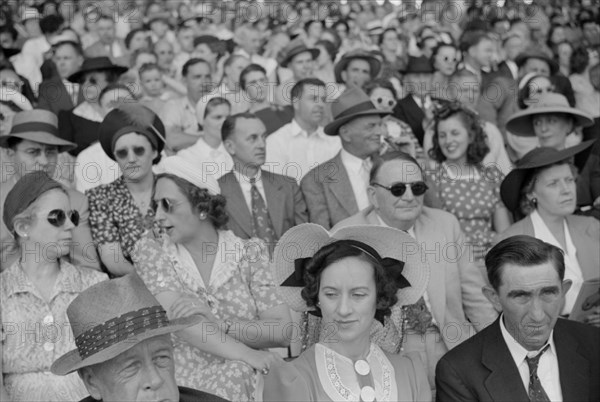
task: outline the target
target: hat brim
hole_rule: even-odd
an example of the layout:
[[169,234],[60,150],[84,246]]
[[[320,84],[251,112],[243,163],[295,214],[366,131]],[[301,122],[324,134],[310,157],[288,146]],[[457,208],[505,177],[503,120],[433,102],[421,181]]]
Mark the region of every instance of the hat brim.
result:
[[147,331],[134,337],[126,339],[96,353],[86,359],[82,359],[77,349],[72,350],[63,355],[52,364],[51,371],[53,374],[63,376],[82,368],[107,361],[128,350],[143,341],[150,338],[179,331],[196,324],[202,320],[202,316],[197,315],[170,320],[171,325]]
[[554,114],[559,113],[571,115],[575,120],[575,126],[580,127],[587,127],[593,125],[593,119],[585,113],[570,107],[548,106],[546,107],[530,107],[514,114],[510,117],[506,125],[507,130],[513,134],[519,136],[534,137],[535,133],[533,127],[532,117],[535,115],[544,114]]
[[386,112],[376,109],[367,110],[355,113],[354,114],[337,119],[334,120],[325,126],[324,130],[325,134],[332,136],[338,135],[338,131],[341,126],[356,118],[367,116],[375,115],[379,115],[380,117],[384,117],[391,114],[390,112]]
[[545,61],[549,65],[551,76],[557,73],[559,69],[558,63],[549,57],[543,55],[535,54],[523,54],[516,57],[515,62],[519,68],[529,59],[537,59]]
[[303,49],[298,50],[300,51],[295,51],[289,54],[285,57],[280,64],[282,67],[287,68],[287,67],[289,63],[294,57],[298,55],[306,52],[310,52],[313,60],[314,60],[318,57],[320,53],[320,49],[310,48],[305,48]]
[[504,204],[509,211],[513,212],[517,211],[520,205],[521,195],[521,190],[525,181],[531,172],[535,169],[551,165],[568,159],[588,148],[596,141],[594,140],[588,140],[577,145],[560,151],[551,157],[545,158],[544,160],[534,161],[533,162],[521,167],[518,165],[505,177],[500,186],[500,192],[501,198]]
[[8,142],[10,138],[18,138],[30,141],[48,145],[52,145],[57,146],[59,153],[69,151],[76,148],[78,146],[76,144],[62,139],[55,136],[49,133],[41,131],[31,131],[29,132],[25,132],[6,135],[0,137],[0,147],[4,148],[8,148]]
[[116,65],[110,67],[96,68],[91,68],[83,70],[78,71],[74,73],[67,78],[70,82],[76,83],[80,83],[84,75],[89,72],[96,71],[114,71],[119,74],[123,74],[129,70],[127,67]]
[[[397,293],[398,305],[408,305],[416,303],[423,294],[428,284],[430,272],[427,264],[422,262],[420,248],[417,242],[409,235],[393,228],[374,225],[361,225],[344,227],[330,234],[327,230],[316,224],[308,223],[291,228],[281,237],[274,251],[274,263],[271,267],[274,280],[277,286],[284,282],[294,271],[295,267],[294,263],[295,259],[311,257],[320,249],[326,245],[339,240],[353,240],[362,242],[373,248],[383,257],[390,257],[405,262],[402,274],[411,285],[410,287],[399,289]],[[287,305],[296,312],[312,311],[301,295],[302,288],[296,287],[279,286],[280,295]]]
[[370,66],[370,74],[372,79],[378,75],[381,69],[382,64],[375,56],[365,55],[352,55],[354,56],[343,57],[334,67],[335,78],[337,83],[344,83],[341,76],[342,70],[343,72],[351,60],[360,59],[366,60]]

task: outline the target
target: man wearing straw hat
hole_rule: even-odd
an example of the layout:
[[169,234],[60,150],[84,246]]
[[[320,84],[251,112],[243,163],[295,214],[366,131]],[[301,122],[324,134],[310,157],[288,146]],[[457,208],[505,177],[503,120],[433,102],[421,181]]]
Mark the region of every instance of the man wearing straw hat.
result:
[[[22,175],[37,170],[44,170],[51,175],[55,175],[57,167],[62,168],[57,163],[59,153],[71,150],[77,146],[73,143],[62,139],[58,136],[58,120],[55,114],[45,110],[35,109],[18,113],[14,116],[10,133],[0,138],[0,147],[6,148],[8,160],[3,160],[1,169],[2,179],[0,186],[0,209],[4,203],[4,198]],[[94,246],[88,221],[89,212],[87,198],[81,193],[71,189],[67,189],[72,206],[79,212],[81,218],[78,225],[73,231],[74,246],[70,256],[71,262],[78,266],[83,266],[95,269],[99,269],[98,257]],[[17,257],[10,232],[4,224],[0,224],[0,267],[9,266]]]
[[77,348],[65,354],[55,361],[51,368],[53,374],[64,375],[77,371],[91,395],[81,402],[99,400],[106,402],[120,401],[225,401],[217,396],[193,389],[177,386],[175,381],[173,347],[170,334],[199,323],[202,316],[196,315],[169,320],[166,312],[137,275],[130,274],[120,278],[100,283],[87,289],[70,303],[67,312]]

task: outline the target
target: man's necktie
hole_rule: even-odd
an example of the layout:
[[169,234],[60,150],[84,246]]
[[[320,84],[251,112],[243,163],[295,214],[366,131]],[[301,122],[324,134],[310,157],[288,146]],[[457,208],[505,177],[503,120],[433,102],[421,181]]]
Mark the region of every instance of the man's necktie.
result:
[[550,400],[543,387],[537,374],[537,371],[540,358],[549,347],[549,343],[541,352],[534,357],[527,357],[526,361],[529,367],[530,376],[528,393],[531,402],[549,402]]
[[268,245],[270,252],[273,249],[275,242],[276,235],[265,203],[256,185],[256,178],[250,178],[251,188],[251,201],[253,220],[253,235],[265,241]]

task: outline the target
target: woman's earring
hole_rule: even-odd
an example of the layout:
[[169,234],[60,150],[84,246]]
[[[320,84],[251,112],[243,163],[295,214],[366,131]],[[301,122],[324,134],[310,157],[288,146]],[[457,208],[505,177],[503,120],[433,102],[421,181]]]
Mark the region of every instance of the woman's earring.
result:
[[533,207],[536,208],[537,206],[537,198],[532,198],[530,201]]
[[207,213],[205,212],[201,212],[199,216],[199,217],[201,220],[205,220],[207,216]]

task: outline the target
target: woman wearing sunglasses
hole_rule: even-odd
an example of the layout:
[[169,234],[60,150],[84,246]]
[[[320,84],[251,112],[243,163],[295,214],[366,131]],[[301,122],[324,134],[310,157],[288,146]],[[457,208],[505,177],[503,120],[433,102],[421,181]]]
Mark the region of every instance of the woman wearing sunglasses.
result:
[[153,227],[154,211],[152,201],[155,179],[152,168],[160,159],[160,154],[164,146],[165,130],[163,123],[153,111],[138,104],[126,104],[114,109],[107,114],[100,125],[98,132],[99,141],[105,153],[118,164],[122,175],[111,183],[92,188],[86,192],[90,207],[90,224],[92,235],[102,262],[111,275],[118,277],[134,271],[130,256],[131,249],[145,231]]
[[434,170],[428,172],[428,182],[435,184],[435,190],[442,203],[442,208],[456,216],[467,239],[472,245],[475,258],[483,270],[483,259],[496,233],[504,231],[511,223],[509,215],[499,196],[499,186],[504,174],[494,165],[486,165],[482,163],[489,150],[481,122],[477,113],[457,102],[452,102],[437,110],[434,121],[433,145],[428,154],[437,164]]
[[432,79],[433,89],[436,91],[444,90],[448,84],[449,78],[455,73],[460,57],[460,53],[457,47],[453,44],[441,43],[433,49],[433,52],[431,58],[431,62],[435,71]]
[[534,103],[538,102],[541,94],[552,92],[556,92],[555,88],[549,76],[533,73],[529,73],[519,80],[518,103],[519,109],[525,109]]
[[200,314],[204,316],[203,322],[180,332],[175,338],[176,379],[178,384],[212,393],[233,401],[247,401],[254,397],[257,372],[268,373],[271,364],[282,359],[277,353],[268,352],[266,348],[287,346],[290,337],[284,333],[291,328],[288,307],[280,301],[270,275],[268,251],[264,243],[257,239],[242,240],[223,228],[228,218],[218,184],[214,176],[191,165],[179,156],[170,156],[161,163],[162,173],[157,176],[154,200],[157,206],[156,219],[160,232],[159,238],[144,237],[136,245],[132,254],[135,268],[147,286],[172,317]]
[[[431,391],[422,361],[418,354],[409,353],[404,356],[385,352],[371,336],[386,322],[402,324],[402,307],[417,302],[425,291],[429,277],[429,266],[421,264],[419,254],[406,252],[419,246],[409,234],[393,228],[373,225],[349,226],[330,233],[318,224],[302,224],[287,231],[279,241],[274,253],[273,276],[280,285],[280,295],[291,308],[304,314],[303,333],[303,350],[300,356],[289,363],[280,363],[266,376],[263,396],[265,401],[431,401]],[[321,317],[314,339],[309,336],[308,313]]]
[[61,377],[51,374],[50,367],[55,357],[75,347],[74,340],[66,313],[67,306],[81,292],[90,286],[107,279],[106,275],[95,270],[73,265],[65,260],[74,242],[73,230],[79,222],[79,213],[72,209],[68,194],[59,183],[49,178],[45,172],[37,171],[23,176],[6,196],[3,213],[3,222],[11,233],[20,252],[20,259],[0,274],[1,291],[0,289],[1,317],[3,332],[0,362],[4,387],[10,401],[55,401],[80,400],[89,394],[76,373]]

